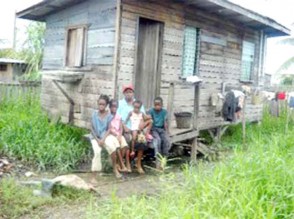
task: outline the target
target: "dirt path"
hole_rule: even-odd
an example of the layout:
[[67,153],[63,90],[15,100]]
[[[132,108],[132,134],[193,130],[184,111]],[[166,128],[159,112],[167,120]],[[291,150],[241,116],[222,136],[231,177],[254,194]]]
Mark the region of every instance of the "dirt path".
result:
[[[114,192],[117,198],[126,198],[132,195],[154,195],[160,192],[158,184],[160,176],[153,174],[149,172],[145,175],[141,175],[134,173],[130,174],[123,180],[119,180],[115,179],[112,175],[105,175],[105,174],[98,176],[97,181],[98,185],[95,186],[99,193],[98,200],[109,200],[113,196]],[[23,217],[21,218],[28,219],[37,218],[60,219],[60,218],[67,219],[78,219],[87,218],[87,211],[90,205],[90,200],[88,201],[68,203],[60,206],[45,206],[37,211]],[[91,181],[91,174],[88,173],[76,174],[87,182]]]

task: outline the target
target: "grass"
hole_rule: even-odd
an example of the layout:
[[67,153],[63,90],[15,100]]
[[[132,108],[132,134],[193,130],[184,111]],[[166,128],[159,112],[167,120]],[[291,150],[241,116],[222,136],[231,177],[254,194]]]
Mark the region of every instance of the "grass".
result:
[[23,216],[27,215],[27,218],[41,218],[40,214],[43,208],[47,208],[48,209],[53,208],[57,208],[60,206],[64,206],[64,207],[69,205],[83,203],[90,199],[93,199],[94,195],[88,192],[63,187],[59,186],[55,186],[53,192],[54,199],[34,196],[32,192],[32,188],[21,186],[17,184],[17,182],[12,179],[3,179],[0,184],[0,218],[20,218]]
[[[48,207],[69,204],[71,200],[79,200],[81,204],[90,201],[85,217],[90,218],[193,218],[268,218],[294,218],[294,124],[292,120],[286,130],[286,116],[285,111],[280,118],[274,118],[265,113],[262,125],[247,124],[247,136],[245,146],[242,140],[242,130],[241,126],[230,127],[223,139],[223,146],[232,150],[225,159],[216,163],[199,162],[196,167],[184,165],[181,178],[175,174],[164,175],[158,182],[161,192],[153,196],[134,196],[124,199],[117,198],[114,192],[110,200],[102,200],[71,191],[59,192],[56,198],[50,200],[33,197],[31,189],[18,186],[15,182],[7,179],[0,181],[0,216],[8,218],[17,218],[29,212],[34,213],[44,206]],[[39,101],[34,98],[27,98],[15,102],[3,101],[0,106],[0,151],[37,166],[41,169],[53,168],[59,171],[64,171],[73,167],[85,156],[87,148],[80,140],[83,130],[56,123],[51,123],[41,111]]]
[[46,204],[49,205],[53,201],[47,198],[33,197],[31,189],[18,186],[12,179],[3,179],[5,180],[1,180],[0,187],[0,218],[17,218],[22,215],[29,213],[33,210]]
[[0,103],[0,153],[2,153],[16,158],[28,164],[34,165],[40,170],[53,170],[56,172],[63,172],[74,168],[86,155],[90,147],[81,140],[82,136],[85,132],[85,130],[61,124],[57,122],[51,122],[41,109],[39,98],[37,98],[33,95],[26,95],[26,97],[11,101],[6,99]]
[[122,200],[113,196],[112,200],[105,202],[92,202],[89,208],[88,218],[113,218],[117,219],[122,218],[248,218],[252,219],[257,218],[294,218],[294,149],[293,145],[294,139],[294,129],[293,124],[289,124],[289,130],[285,134],[285,114],[280,118],[273,118],[265,114],[263,123],[260,125],[248,125],[247,130],[247,143],[245,151],[242,144],[242,134],[240,125],[230,129],[228,134],[224,139],[224,145],[233,149],[233,151],[229,158],[215,164],[213,168],[208,168],[208,164],[200,162],[197,167],[184,166],[183,171],[183,178],[181,183],[177,183],[173,180],[166,178],[166,182],[161,185],[163,191],[157,196],[135,196]]

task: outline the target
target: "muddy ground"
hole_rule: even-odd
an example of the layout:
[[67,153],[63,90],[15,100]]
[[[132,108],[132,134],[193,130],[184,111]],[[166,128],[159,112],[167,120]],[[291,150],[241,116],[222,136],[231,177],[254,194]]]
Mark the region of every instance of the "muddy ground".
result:
[[[74,174],[81,178],[86,182],[94,186],[97,191],[95,197],[99,200],[110,200],[114,195],[119,198],[126,198],[135,195],[155,195],[160,193],[160,183],[165,183],[161,181],[163,174],[158,172],[153,169],[154,166],[152,162],[145,162],[145,168],[146,174],[142,175],[138,174],[134,168],[133,173],[123,174],[123,179],[116,179],[112,173],[101,173],[96,176],[96,183],[93,185],[93,174],[89,172],[84,172],[90,169],[89,164],[83,164],[80,168],[80,170],[68,174]],[[46,206],[39,208],[28,215],[20,217],[29,219],[34,218],[67,218],[71,219],[87,217],[87,208],[89,208],[90,200],[89,202],[85,201],[79,202],[74,201],[63,205],[55,206]],[[43,179],[52,179],[59,175],[48,172],[36,172],[33,168],[23,165],[19,162],[10,159],[9,162],[14,162],[10,172],[6,173],[5,177],[12,177],[23,186],[23,182],[39,182]],[[178,175],[177,179],[181,178],[181,174],[180,167],[189,160],[188,156],[187,159],[183,158],[182,160],[171,163],[165,174],[172,173]],[[28,177],[24,175],[29,172],[34,173]]]

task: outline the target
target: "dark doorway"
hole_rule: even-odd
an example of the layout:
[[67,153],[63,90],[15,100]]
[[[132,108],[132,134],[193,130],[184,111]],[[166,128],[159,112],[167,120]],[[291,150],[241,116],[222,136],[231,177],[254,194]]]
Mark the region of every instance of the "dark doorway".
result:
[[151,108],[154,98],[160,94],[161,66],[162,45],[163,37],[163,24],[164,23],[144,18],[140,18],[139,21],[138,31],[137,48],[135,83],[136,98],[137,98],[143,102],[146,108]]

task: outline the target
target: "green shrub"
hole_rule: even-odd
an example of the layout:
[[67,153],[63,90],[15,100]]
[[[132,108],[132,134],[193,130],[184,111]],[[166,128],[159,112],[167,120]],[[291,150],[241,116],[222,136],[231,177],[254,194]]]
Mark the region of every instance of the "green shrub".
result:
[[52,169],[59,172],[66,171],[76,166],[78,162],[85,157],[89,146],[82,141],[82,135],[85,134],[85,130],[58,123],[51,122],[41,109],[39,99],[34,96],[27,95],[26,98],[11,101],[5,100],[0,103],[0,152],[7,154],[30,164],[35,165],[41,170]]
[[0,181],[0,218],[20,218],[20,216],[29,213],[33,210],[46,204],[50,204],[54,203],[50,198],[44,198],[33,196],[32,190],[29,188],[22,187],[18,185],[11,179],[4,179]]
[[293,123],[289,123],[289,130],[285,134],[285,125],[286,117],[284,113],[279,119],[271,117],[265,113],[262,125],[252,125],[248,124],[247,129],[246,151],[242,147],[242,128],[240,125],[230,128],[227,136],[224,136],[224,147],[228,146],[234,149],[232,153],[229,157],[220,162],[216,163],[215,165],[199,162],[197,167],[184,166],[183,176],[181,180],[174,180],[179,175],[174,175],[172,178],[166,177],[156,182],[157,187],[162,189],[158,195],[154,196],[133,196],[129,198],[121,200],[113,196],[112,200],[108,202],[92,202],[89,208],[88,218],[205,218],[248,218],[252,219],[269,218],[294,218],[294,149],[293,145],[294,139]]

